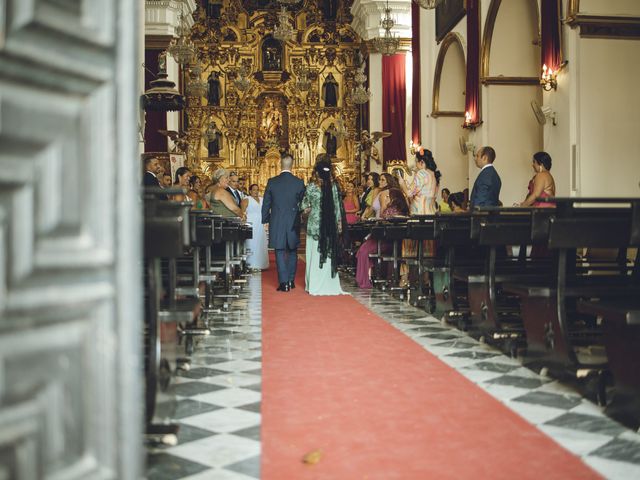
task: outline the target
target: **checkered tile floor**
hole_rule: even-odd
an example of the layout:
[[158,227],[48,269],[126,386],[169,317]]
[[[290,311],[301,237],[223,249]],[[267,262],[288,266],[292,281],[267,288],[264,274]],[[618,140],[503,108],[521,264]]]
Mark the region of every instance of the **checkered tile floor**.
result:
[[229,313],[212,315],[209,322],[213,334],[203,338],[196,344],[191,360],[191,369],[172,380],[172,384],[158,407],[156,422],[174,420],[180,424],[177,446],[168,448],[148,448],[147,479],[152,480],[246,480],[260,478],[261,370],[261,286],[260,273],[250,277],[240,297],[233,302]]
[[[149,449],[147,477],[151,480],[243,480],[260,478],[261,326],[261,282],[258,274],[252,276],[241,297],[233,303],[231,313],[211,317],[213,334],[197,343],[192,360],[192,369],[174,380],[165,400],[159,407],[158,420],[174,419],[180,423],[179,444],[175,447]],[[343,278],[343,287],[363,304],[533,424],[607,478],[614,479],[640,478],[640,436],[605,416],[599,407],[584,399],[570,387],[539,375],[524,367],[517,361],[453,328],[449,328],[424,312],[397,300],[384,292],[359,290],[351,278]]]

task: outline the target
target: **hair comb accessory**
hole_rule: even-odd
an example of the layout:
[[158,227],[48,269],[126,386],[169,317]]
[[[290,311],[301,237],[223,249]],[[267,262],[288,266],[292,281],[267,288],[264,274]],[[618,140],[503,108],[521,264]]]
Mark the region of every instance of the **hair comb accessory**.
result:
[[418,151],[420,155],[424,155],[424,147],[421,146]]

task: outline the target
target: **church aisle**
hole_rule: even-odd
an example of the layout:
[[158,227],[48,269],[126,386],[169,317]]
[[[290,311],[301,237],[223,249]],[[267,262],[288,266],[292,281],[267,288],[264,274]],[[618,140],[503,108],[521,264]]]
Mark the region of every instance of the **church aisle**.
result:
[[[263,329],[262,478],[266,480],[317,478],[328,479],[523,478],[539,478],[541,472],[548,478],[598,478],[597,474],[581,461],[528,422],[447,365],[351,297],[311,297],[305,294],[300,270],[296,289],[287,293],[276,292],[275,271],[263,274]],[[400,315],[404,324],[418,328],[441,348],[448,348],[464,335],[449,330],[416,309],[401,308],[400,302],[390,299],[371,304],[372,309]],[[485,362],[487,370],[479,372],[506,378],[496,383],[495,388],[510,388],[509,382],[528,384],[536,381],[521,372],[511,375],[491,372],[492,359],[498,355],[480,345],[466,347],[452,357],[462,362]],[[305,465],[302,458],[311,453],[315,463]]]
[[261,371],[261,279],[259,274],[253,274],[238,299],[234,300],[228,313],[210,316],[209,324],[213,334],[196,343],[191,360],[191,369],[172,381],[164,402],[158,405],[156,418],[158,422],[173,420],[180,423],[177,447],[148,449],[147,478],[153,480],[253,480],[260,477]]

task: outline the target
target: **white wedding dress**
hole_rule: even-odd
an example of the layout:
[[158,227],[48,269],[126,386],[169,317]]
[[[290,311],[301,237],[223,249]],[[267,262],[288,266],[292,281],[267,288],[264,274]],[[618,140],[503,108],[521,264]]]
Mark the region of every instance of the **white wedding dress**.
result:
[[253,238],[245,241],[245,246],[248,251],[247,262],[250,269],[259,269],[263,270],[268,268],[269,264],[267,245],[267,238],[262,219],[262,197],[259,198],[259,202],[255,200],[252,196],[247,196],[248,204],[246,212],[247,218],[247,222],[251,223],[253,227]]

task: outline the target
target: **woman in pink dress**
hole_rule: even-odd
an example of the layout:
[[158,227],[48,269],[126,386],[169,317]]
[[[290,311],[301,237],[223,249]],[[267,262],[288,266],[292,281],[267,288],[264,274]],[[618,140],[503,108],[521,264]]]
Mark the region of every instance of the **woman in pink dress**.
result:
[[359,222],[359,217],[357,214],[359,210],[359,200],[355,192],[355,183],[352,181],[347,181],[345,185],[346,194],[343,200],[343,204],[346,216],[347,224],[353,224]]
[[551,203],[542,201],[538,201],[539,198],[543,199],[555,196],[555,183],[550,171],[552,164],[552,160],[549,154],[545,152],[536,152],[533,156],[532,164],[535,174],[528,184],[528,194],[526,198],[519,206],[526,207],[530,206],[537,207],[554,207],[555,205]]
[[[356,254],[357,261],[356,278],[359,287],[367,289],[372,288],[370,277],[370,273],[373,263],[369,255],[377,251],[377,240],[372,239],[370,236],[361,244]],[[396,216],[408,216],[409,210],[406,199],[402,191],[396,187],[384,190],[388,192],[388,201],[385,207],[380,213],[381,218],[385,219]],[[388,243],[383,243],[382,248],[382,252],[388,252],[391,247]]]

